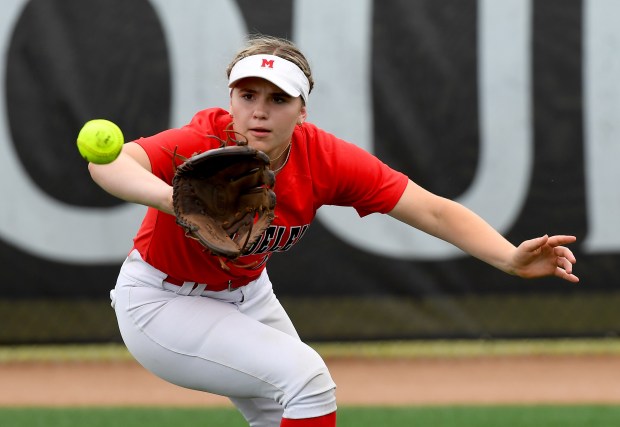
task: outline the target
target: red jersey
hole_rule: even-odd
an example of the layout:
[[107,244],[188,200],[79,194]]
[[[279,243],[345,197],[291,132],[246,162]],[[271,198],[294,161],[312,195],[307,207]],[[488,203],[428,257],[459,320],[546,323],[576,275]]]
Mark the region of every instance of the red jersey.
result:
[[[218,258],[210,254],[196,241],[185,236],[183,229],[177,224],[174,216],[149,208],[134,241],[134,247],[149,264],[173,277],[184,281],[201,283],[224,288],[229,281],[245,283],[258,278],[272,253],[287,251],[301,239],[322,205],[352,206],[361,217],[373,213],[386,213],[392,210],[403,193],[408,181],[406,176],[390,168],[374,156],[351,143],[342,140],[306,122],[301,126],[295,126],[289,159],[284,168],[277,174],[274,190],[276,198],[275,218],[271,225],[238,263],[243,264],[258,263],[253,269],[242,268],[229,264],[230,270],[223,269]],[[225,130],[231,122],[230,114],[223,109],[213,108],[198,112],[187,126],[180,128],[167,130],[153,136],[135,141],[145,150],[150,160],[153,173],[168,183],[172,182],[174,171],[171,153],[175,151],[185,157],[219,147],[219,141],[208,136],[213,135],[225,140],[227,136]]]

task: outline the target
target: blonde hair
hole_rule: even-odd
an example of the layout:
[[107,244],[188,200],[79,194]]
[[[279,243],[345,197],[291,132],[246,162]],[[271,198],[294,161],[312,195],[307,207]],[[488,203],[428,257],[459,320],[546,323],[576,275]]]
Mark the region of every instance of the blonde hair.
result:
[[225,71],[229,79],[232,68],[237,62],[246,57],[259,54],[268,54],[278,56],[287,60],[298,66],[306,76],[309,82],[309,94],[312,90],[314,83],[310,67],[306,58],[296,46],[295,44],[288,40],[278,37],[262,35],[254,35],[249,37],[246,47],[239,51]]

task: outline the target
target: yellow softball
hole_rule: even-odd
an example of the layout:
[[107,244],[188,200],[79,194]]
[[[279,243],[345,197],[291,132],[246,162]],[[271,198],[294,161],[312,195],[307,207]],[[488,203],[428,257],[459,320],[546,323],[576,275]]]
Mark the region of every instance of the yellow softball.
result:
[[96,119],[86,122],[80,131],[77,138],[77,146],[80,153],[86,161],[98,164],[105,164],[110,163],[118,157],[124,143],[124,137],[120,128],[114,123],[108,120],[102,119]]

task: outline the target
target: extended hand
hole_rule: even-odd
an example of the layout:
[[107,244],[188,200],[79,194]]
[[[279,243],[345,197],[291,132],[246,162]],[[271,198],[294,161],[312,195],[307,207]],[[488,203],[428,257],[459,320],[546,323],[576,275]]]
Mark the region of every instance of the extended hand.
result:
[[513,259],[515,274],[525,278],[533,278],[553,275],[573,283],[579,282],[579,278],[573,274],[572,269],[577,260],[570,249],[562,246],[576,241],[576,237],[563,235],[550,236],[546,235],[541,237],[524,241],[518,246]]

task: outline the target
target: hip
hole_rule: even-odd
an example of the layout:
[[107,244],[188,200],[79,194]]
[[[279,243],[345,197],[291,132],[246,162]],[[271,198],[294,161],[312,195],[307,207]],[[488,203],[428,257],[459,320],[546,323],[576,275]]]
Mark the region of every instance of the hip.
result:
[[257,279],[242,284],[231,281],[231,285],[223,289],[219,286],[213,286],[207,283],[201,283],[182,281],[173,278],[144,261],[137,250],[132,250],[122,265],[117,282],[116,288],[140,286],[160,290],[182,296],[192,296],[207,297],[221,301],[236,303],[243,303],[262,291],[271,290],[272,286],[265,268]]

